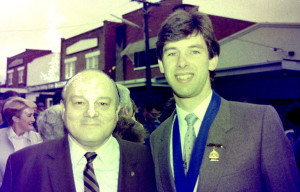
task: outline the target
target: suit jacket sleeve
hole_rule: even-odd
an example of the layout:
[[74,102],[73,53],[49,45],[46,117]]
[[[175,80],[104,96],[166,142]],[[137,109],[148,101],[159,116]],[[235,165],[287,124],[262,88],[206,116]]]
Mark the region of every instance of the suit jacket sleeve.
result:
[[4,180],[3,180],[0,192],[11,192],[13,191],[12,176],[12,170],[11,161],[11,157],[9,157],[7,162],[6,167],[4,178]]
[[261,166],[262,172],[267,189],[267,191],[298,191],[299,183],[299,174],[295,162],[294,154],[290,145],[283,131],[282,124],[280,119],[277,113],[273,107],[267,107],[264,115],[262,128],[261,159]]

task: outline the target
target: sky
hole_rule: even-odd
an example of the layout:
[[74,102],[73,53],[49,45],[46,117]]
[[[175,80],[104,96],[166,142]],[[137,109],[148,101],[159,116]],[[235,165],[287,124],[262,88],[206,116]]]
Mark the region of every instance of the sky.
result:
[[[68,38],[101,26],[104,20],[121,22],[110,14],[122,17],[122,15],[142,7],[142,4],[129,0],[42,0],[12,0],[8,1],[0,0],[0,82],[4,83],[6,76],[6,64],[7,58],[18,54],[28,49],[49,49],[55,52],[59,52],[60,48],[60,38]],[[272,23],[300,23],[300,0],[183,0],[183,3],[197,5],[199,6],[199,10],[208,14],[239,19],[244,20],[263,23],[267,22]],[[148,0],[151,2],[159,2],[159,0]]]

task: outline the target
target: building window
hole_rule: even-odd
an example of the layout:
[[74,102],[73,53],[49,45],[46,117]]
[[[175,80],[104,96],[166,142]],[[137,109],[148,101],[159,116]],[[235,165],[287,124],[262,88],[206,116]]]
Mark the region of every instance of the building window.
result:
[[75,75],[75,62],[76,61],[72,62],[65,63],[65,78],[68,79]]
[[24,67],[21,67],[17,69],[18,71],[18,83],[20,84],[24,83]]
[[76,57],[72,57],[74,58],[65,59],[64,64],[65,62],[65,79],[68,79],[75,75],[75,64],[77,59]]
[[[140,51],[142,52],[135,52],[134,55],[134,61],[135,67],[143,67],[147,66],[145,64],[145,51]],[[149,51],[150,63],[151,65],[155,65],[158,64],[158,59],[156,55],[156,49],[150,49]]]
[[99,58],[98,60],[100,53],[100,51],[93,51],[95,52],[88,53],[85,55],[86,61],[86,69],[98,69],[99,62]]
[[11,71],[8,71],[8,85],[12,85],[13,83],[12,84],[13,76],[13,70],[9,70]]
[[98,56],[96,56],[92,57],[86,58],[86,69],[98,69]]

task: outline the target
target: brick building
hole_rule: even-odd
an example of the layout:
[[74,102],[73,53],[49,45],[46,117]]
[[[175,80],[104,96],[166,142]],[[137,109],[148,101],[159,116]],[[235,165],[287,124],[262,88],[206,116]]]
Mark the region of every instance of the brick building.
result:
[[26,88],[27,84],[27,73],[28,63],[29,63],[36,58],[52,53],[51,52],[50,50],[42,50],[26,49],[25,51],[19,54],[12,57],[8,57],[7,60],[7,77],[5,87],[10,88]]
[[61,39],[60,75],[61,82],[70,78],[79,72],[85,69],[98,69],[103,71],[108,74],[114,79],[115,77],[115,47],[116,49],[115,42],[116,36],[115,32],[115,28],[121,24],[107,21],[104,21],[103,26],[86,32],[67,39]]

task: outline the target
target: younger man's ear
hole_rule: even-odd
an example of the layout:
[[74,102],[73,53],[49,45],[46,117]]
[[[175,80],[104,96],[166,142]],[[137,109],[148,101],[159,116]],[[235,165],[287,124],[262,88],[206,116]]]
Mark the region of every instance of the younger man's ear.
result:
[[62,111],[62,118],[64,119],[65,108],[64,101],[65,100],[61,100],[60,102],[60,106]]
[[209,66],[208,67],[209,71],[214,71],[216,69],[218,62],[218,56],[217,55],[215,56],[209,60]]
[[162,62],[159,58],[158,60],[158,62],[159,68],[161,73],[164,73],[164,67]]

